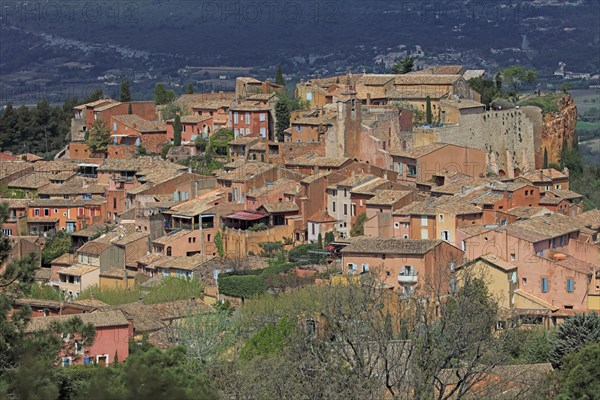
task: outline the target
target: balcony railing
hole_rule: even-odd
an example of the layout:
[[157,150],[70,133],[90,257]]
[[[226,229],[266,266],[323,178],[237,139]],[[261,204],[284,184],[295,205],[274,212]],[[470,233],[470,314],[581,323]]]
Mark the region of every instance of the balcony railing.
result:
[[418,279],[418,276],[416,275],[399,274],[398,277],[398,282],[400,283],[413,284],[417,283]]

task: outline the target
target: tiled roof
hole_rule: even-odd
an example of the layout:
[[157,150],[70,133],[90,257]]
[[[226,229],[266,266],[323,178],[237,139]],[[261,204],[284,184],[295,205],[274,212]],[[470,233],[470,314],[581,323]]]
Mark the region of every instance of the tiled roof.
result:
[[168,210],[163,213],[168,214],[192,217],[206,212],[213,208],[216,202],[220,201],[223,195],[223,192],[219,190],[215,190],[196,198],[179,203],[173,206]]
[[340,168],[344,164],[350,159],[346,157],[329,157],[317,156],[313,154],[306,154],[295,158],[291,160],[286,163],[287,165],[296,166],[314,166],[321,167]]
[[135,171],[139,172],[143,171],[145,172],[149,171],[164,170],[172,171],[181,170],[187,170],[188,168],[182,165],[163,160],[158,157],[139,157],[137,158],[113,159],[115,158],[104,159],[102,163],[98,168],[98,172],[111,171]]
[[303,178],[300,182],[303,183],[309,184],[314,182],[321,178],[326,176],[332,173],[333,172],[321,170],[317,172],[307,176]]
[[246,194],[247,197],[258,197],[266,194],[271,191],[294,182],[293,180],[285,178],[281,178],[273,182],[272,184],[253,189]]
[[373,180],[378,179],[376,176],[369,174],[355,174],[333,185],[329,186],[333,188],[340,187],[348,187],[353,188],[357,186],[362,185]]
[[588,274],[592,273],[596,268],[597,270],[597,265],[592,264],[581,260],[579,260],[570,256],[556,262],[556,264],[561,266],[584,274]]
[[170,302],[146,305],[139,302],[115,306],[110,308],[116,309],[123,313],[129,318],[133,319],[134,328],[137,333],[156,331],[168,326],[170,321],[191,316],[204,311],[213,311],[212,307],[199,300],[191,301],[190,299]]
[[46,173],[33,172],[33,173],[24,176],[12,181],[7,186],[11,188],[26,189],[38,189],[49,184],[50,184],[50,174]]
[[342,253],[366,253],[370,254],[374,253],[383,254],[411,254],[420,255],[425,254],[443,242],[440,240],[402,239],[391,239],[359,237],[351,242],[351,244],[342,249]]
[[113,103],[117,101],[112,99],[108,98],[106,99],[102,99],[91,102],[78,105],[73,108],[81,110],[87,107],[94,107],[108,103]]
[[440,103],[443,107],[445,105],[454,107],[458,109],[459,109],[481,108],[485,109],[485,105],[477,101],[465,99],[460,99],[459,101],[446,99],[444,99],[440,101]]
[[576,221],[571,217],[566,216],[556,213],[554,214],[541,216],[515,222],[499,229],[506,229],[509,235],[514,236],[533,242],[537,242],[553,238],[571,233],[580,229],[574,221]]
[[53,322],[65,322],[74,317],[80,318],[84,324],[92,323],[96,328],[111,327],[128,326],[128,321],[122,311],[118,310],[116,311],[97,311],[89,313],[73,314],[67,315],[32,318],[26,328],[26,332],[34,332],[48,328]]
[[520,177],[535,183],[549,182],[556,179],[560,179],[563,180],[568,178],[568,176],[561,172],[555,169],[551,168],[545,169],[540,169],[530,172],[523,173]]
[[515,216],[520,219],[525,219],[533,217],[537,215],[546,213],[551,214],[552,212],[545,207],[525,206],[517,206],[519,207],[514,207],[504,212],[507,214]]
[[267,212],[271,213],[294,212],[298,211],[299,209],[295,202],[291,201],[284,202],[279,202],[275,203],[265,204],[258,208],[264,208]]
[[63,268],[59,270],[59,274],[73,275],[77,276],[81,276],[99,269],[98,267],[88,265],[80,264],[76,264],[69,267]]
[[295,119],[295,120],[290,123],[293,125],[310,125],[314,126],[327,125],[333,125],[334,121],[325,115],[321,117],[299,117]]
[[593,209],[582,213],[574,217],[579,223],[589,228],[596,230],[600,230],[600,209]]
[[142,133],[161,132],[166,132],[166,126],[163,122],[157,121],[153,121],[147,120],[138,115],[134,114],[130,114],[126,115],[118,115],[111,117],[121,123]]
[[0,164],[0,179],[3,179],[21,171],[32,167],[32,164],[26,162],[20,161],[2,161]]
[[372,198],[366,201],[366,205],[392,205],[398,201],[406,196],[411,194],[411,191],[388,190],[381,190]]
[[68,171],[76,171],[78,168],[78,162],[69,160],[53,160],[49,161],[38,161],[33,164],[34,171],[39,172],[52,172],[54,173]]
[[431,144],[410,149],[405,150],[399,149],[392,149],[390,152],[391,155],[401,157],[415,159],[419,158],[425,155],[429,154],[442,148],[448,146],[448,144],[436,142]]
[[118,238],[117,240],[113,240],[112,243],[119,246],[125,246],[136,241],[149,237],[149,233],[139,232],[130,232],[132,233],[128,233],[123,236]]
[[166,244],[173,241],[186,236],[192,233],[193,231],[185,229],[179,229],[181,230],[176,230],[172,231],[167,234],[157,238],[152,241],[152,243],[165,245]]
[[482,259],[494,265],[499,267],[505,271],[509,271],[513,270],[517,268],[517,266],[511,263],[506,261],[494,254],[489,253],[491,254],[484,255],[480,257]]
[[29,207],[46,207],[50,208],[55,207],[77,207],[96,206],[100,206],[107,200],[103,199],[73,199],[53,198],[50,199],[34,199],[29,205]]
[[328,213],[328,212],[324,210],[320,210],[308,218],[307,217],[307,222],[326,223],[330,223],[337,222],[337,220],[329,214]]
[[269,112],[271,109],[269,105],[265,105],[243,102],[238,104],[230,106],[230,111],[243,111],[241,112],[247,111],[252,112],[256,111],[260,111]]
[[412,71],[408,74],[413,75],[420,75],[424,74],[431,75],[431,74],[435,75],[439,74],[444,75],[459,75],[463,74],[464,67],[461,65],[437,65],[415,71]]
[[256,137],[243,136],[239,136],[233,140],[229,141],[229,145],[247,145],[252,144],[259,141],[260,139]]
[[98,255],[105,251],[109,246],[110,248],[110,243],[100,242],[98,240],[94,240],[86,243],[79,248],[77,252],[81,254]]
[[99,184],[96,182],[90,182],[84,178],[80,177],[75,177],[70,181],[60,185],[51,184],[39,190],[38,193],[44,195],[68,195],[91,194],[103,194],[106,192],[107,186]]
[[50,264],[61,264],[70,265],[76,260],[76,256],[74,254],[66,253],[51,261]]
[[439,74],[402,74],[394,76],[394,85],[400,86],[407,85],[451,85],[461,78],[461,75],[449,74],[445,75]]
[[152,263],[152,266],[156,268],[164,268],[186,270],[192,270],[216,258],[213,256],[209,256],[198,254],[196,254],[192,256],[185,256],[173,257],[165,256],[158,259]]
[[221,180],[237,182],[245,182],[254,178],[258,175],[265,173],[268,171],[276,168],[276,166],[269,164],[253,162],[249,162],[238,168],[230,171],[221,171],[216,175],[217,179]]
[[435,198],[428,198],[425,200],[411,203],[394,213],[394,215],[436,215],[438,210],[444,212],[457,215],[482,213],[481,209],[459,198],[448,196],[443,196]]
[[557,197],[564,199],[579,199],[583,197],[583,195],[567,189],[552,189],[546,192],[546,196],[549,192]]
[[567,200],[560,197],[546,196],[541,196],[539,200],[539,204],[542,205],[557,205],[563,201]]
[[11,209],[19,209],[26,208],[29,203],[32,199],[25,199],[5,198],[0,198],[0,204],[7,203],[10,210]]

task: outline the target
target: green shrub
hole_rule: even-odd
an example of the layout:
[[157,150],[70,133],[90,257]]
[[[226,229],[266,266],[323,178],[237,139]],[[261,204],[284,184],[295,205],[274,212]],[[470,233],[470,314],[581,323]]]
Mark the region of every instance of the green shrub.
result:
[[172,277],[168,277],[163,279],[157,287],[150,290],[144,298],[144,302],[147,304],[153,304],[165,302],[195,298],[203,298],[203,285],[201,281],[195,279],[191,279]]
[[226,295],[237,297],[250,297],[266,293],[267,289],[266,281],[262,277],[255,275],[241,275],[225,276],[221,275],[218,280],[219,292]]
[[248,228],[248,231],[254,232],[267,230],[268,228],[268,227],[264,222],[263,224],[262,222],[257,224],[252,226],[253,227]]
[[295,325],[286,318],[285,317],[280,319],[276,325],[267,325],[262,328],[245,343],[240,353],[240,360],[248,361],[258,356],[259,357],[267,356],[284,348],[289,338],[294,331]]
[[33,285],[31,290],[28,296],[35,299],[41,299],[58,301],[62,301],[62,296],[60,292],[54,288],[50,286],[44,285]]
[[290,261],[309,258],[309,250],[319,250],[318,244],[314,243],[308,243],[306,244],[299,245],[295,247],[288,252],[288,257]]

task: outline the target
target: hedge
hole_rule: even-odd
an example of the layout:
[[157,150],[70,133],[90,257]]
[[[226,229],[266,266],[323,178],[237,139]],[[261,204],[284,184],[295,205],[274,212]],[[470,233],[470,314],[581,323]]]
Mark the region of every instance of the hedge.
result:
[[261,276],[255,275],[235,275],[231,276],[219,276],[218,283],[220,293],[223,294],[236,297],[244,297],[244,298],[258,295],[266,293],[268,288],[265,280]]

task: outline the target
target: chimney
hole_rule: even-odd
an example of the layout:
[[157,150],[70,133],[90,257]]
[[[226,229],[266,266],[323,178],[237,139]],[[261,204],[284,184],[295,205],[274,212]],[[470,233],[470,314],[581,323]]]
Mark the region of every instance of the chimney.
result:
[[565,166],[563,170],[563,174],[565,174],[568,178],[569,174],[569,169]]
[[543,169],[540,169],[539,172],[539,177],[540,181],[543,181]]
[[367,105],[371,105],[371,94],[369,93],[367,93],[367,97],[366,102]]

